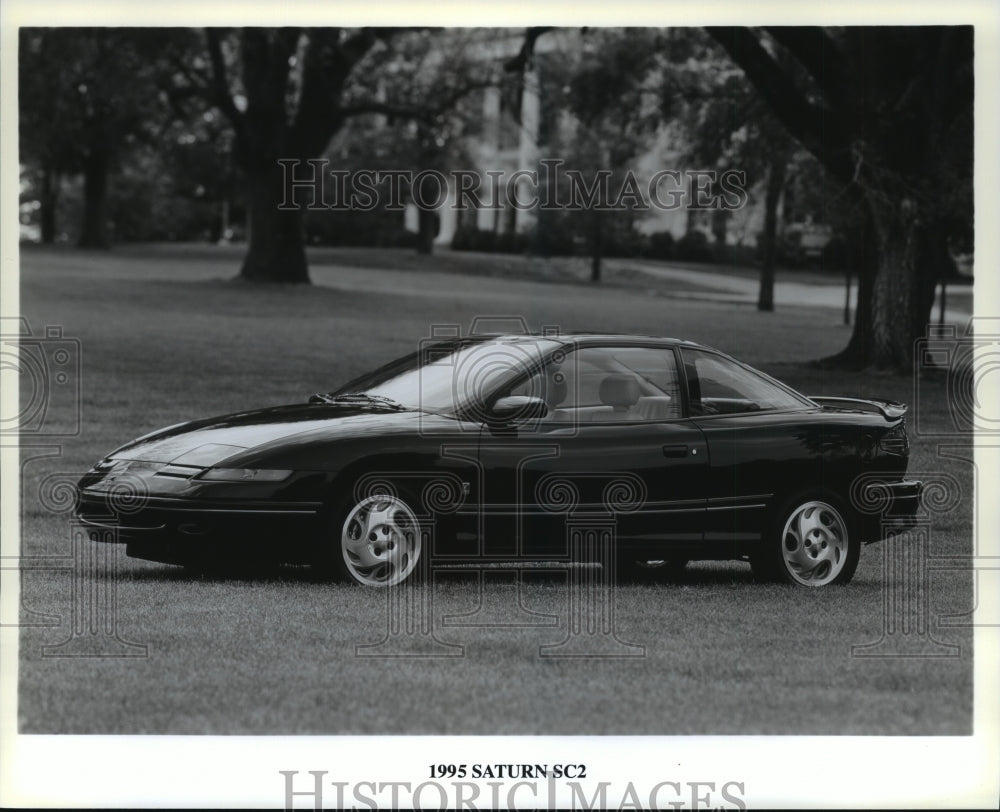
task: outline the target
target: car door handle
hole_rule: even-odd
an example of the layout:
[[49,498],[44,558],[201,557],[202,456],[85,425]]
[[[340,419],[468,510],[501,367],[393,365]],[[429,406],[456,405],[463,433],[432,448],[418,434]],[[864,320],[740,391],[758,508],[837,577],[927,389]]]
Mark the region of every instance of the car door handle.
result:
[[682,458],[687,456],[688,452],[688,445],[664,445],[662,449],[664,457],[673,458]]

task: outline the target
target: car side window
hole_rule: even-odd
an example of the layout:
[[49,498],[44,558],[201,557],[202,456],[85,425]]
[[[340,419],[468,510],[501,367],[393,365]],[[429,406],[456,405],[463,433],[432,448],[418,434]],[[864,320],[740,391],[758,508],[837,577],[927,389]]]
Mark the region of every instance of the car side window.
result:
[[701,416],[796,408],[801,408],[806,405],[803,400],[774,383],[762,375],[729,359],[714,353],[684,348],[682,352],[688,384],[690,415]]
[[682,416],[678,376],[674,354],[669,347],[585,347],[574,351],[557,353],[548,359],[543,368],[512,390],[511,394],[525,395],[544,398],[549,407],[548,420],[555,422],[582,423],[649,421],[678,419]]

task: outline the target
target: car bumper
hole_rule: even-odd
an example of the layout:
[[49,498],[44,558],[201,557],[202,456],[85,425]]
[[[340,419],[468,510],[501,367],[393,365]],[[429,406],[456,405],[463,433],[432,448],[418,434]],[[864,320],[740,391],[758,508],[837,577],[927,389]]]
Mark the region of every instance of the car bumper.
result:
[[176,498],[146,496],[138,506],[110,505],[105,494],[82,491],[78,496],[76,515],[79,523],[89,529],[91,540],[109,543],[125,543],[128,556],[166,563],[187,564],[209,557],[225,556],[267,558],[289,562],[307,560],[320,528],[321,504],[308,502],[288,503],[261,502],[215,503]]
[[921,514],[920,510],[924,485],[919,480],[904,480],[899,482],[881,483],[874,483],[868,486],[869,492],[866,496],[866,504],[878,506],[879,510],[874,514],[869,512],[865,514],[864,540],[870,543],[897,534],[913,527],[919,522]]

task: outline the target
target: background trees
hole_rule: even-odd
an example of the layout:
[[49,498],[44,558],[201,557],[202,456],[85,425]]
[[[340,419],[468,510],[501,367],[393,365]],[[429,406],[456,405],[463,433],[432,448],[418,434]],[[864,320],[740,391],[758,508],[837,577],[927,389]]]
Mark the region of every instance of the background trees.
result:
[[[863,245],[858,310],[851,342],[832,362],[858,366],[910,366],[914,340],[924,333],[930,314],[936,282],[950,272],[949,239],[967,239],[971,220],[972,143],[974,84],[972,27],[935,27],[825,28],[774,28],[765,32],[742,28],[710,29],[790,134],[809,150],[863,207]],[[793,59],[799,75],[789,68]]]
[[586,235],[591,261],[591,281],[600,281],[605,243],[632,231],[632,210],[610,211],[610,206],[622,184],[624,173],[643,148],[647,148],[660,122],[659,99],[662,65],[661,48],[666,35],[658,29],[598,29],[585,32],[581,52],[574,55],[558,54],[561,64],[549,59],[545,79],[549,85],[547,93],[556,112],[565,111],[572,114],[575,124],[554,141],[569,170],[580,172],[584,185],[589,189],[600,182],[599,172],[611,172],[607,186],[598,186],[598,203],[572,214],[579,231]]
[[[851,341],[831,364],[909,366],[914,339],[924,333],[937,282],[952,273],[951,254],[972,244],[973,52],[971,27],[804,28],[437,30],[298,28],[258,29],[21,29],[19,78],[22,176],[43,242],[71,232],[83,247],[106,247],[115,239],[213,239],[246,229],[248,244],[239,274],[246,280],[308,282],[302,210],[279,205],[292,198],[279,159],[331,158],[332,166],[444,171],[483,159],[474,146],[487,124],[481,91],[498,87],[511,128],[531,129],[546,157],[562,158],[592,183],[599,170],[611,170],[614,190],[623,171],[668,140],[676,159],[699,168],[743,168],[762,208],[760,309],[772,308],[780,199],[786,212],[821,211],[859,267],[859,304]],[[632,212],[608,212],[592,206],[580,213],[537,212],[529,234],[513,234],[510,210],[496,219],[506,229],[504,246],[541,252],[586,250],[595,281],[609,247],[668,255],[669,242],[639,235]],[[422,211],[412,244],[429,253],[439,224],[435,212]],[[710,214],[716,259],[726,250],[727,212]],[[521,120],[521,102],[530,86],[541,109],[534,123]],[[396,245],[402,220],[384,230]]]
[[[797,145],[722,50],[699,30],[685,32],[683,39],[675,38],[675,52],[671,57],[673,68],[663,94],[663,115],[677,117],[687,140],[684,156],[696,166],[740,169],[747,173],[749,187],[763,186],[764,219],[757,246],[762,268],[757,306],[760,311],[774,310],[774,286],[777,257],[778,209],[789,175],[789,167]],[[712,213],[716,242],[724,244],[730,211],[720,209]]]
[[[337,144],[340,154],[350,153],[363,167],[386,169],[412,168],[417,172],[445,172],[472,167],[472,156],[467,154],[465,137],[482,134],[482,90],[500,86],[504,79],[499,60],[483,56],[493,37],[478,29],[421,29],[401,32],[393,39],[392,48],[371,55],[360,68],[345,109],[353,116],[361,117]],[[418,223],[416,246],[420,253],[431,254],[441,218],[428,204],[417,207]],[[433,203],[441,190],[437,181],[429,177],[421,183],[422,189],[402,189],[407,199],[418,197],[423,204]]]
[[110,175],[139,145],[153,141],[168,114],[168,98],[158,93],[157,78],[187,32],[168,29],[21,29],[19,49],[20,144],[22,160],[32,171],[40,190],[42,241],[51,242],[56,234],[56,210],[63,177],[70,173],[83,175],[83,201],[78,243],[81,247],[106,248],[111,244],[108,208]]
[[278,159],[304,161],[320,157],[333,135],[342,127],[348,115],[343,103],[346,86],[357,64],[373,49],[384,44],[392,32],[367,29],[348,31],[342,29],[248,28],[233,36],[214,28],[205,31],[211,71],[206,86],[213,104],[227,117],[234,131],[234,157],[244,176],[249,214],[249,246],[239,274],[245,279],[258,281],[309,282],[303,241],[302,210],[281,207],[286,197],[285,173]]

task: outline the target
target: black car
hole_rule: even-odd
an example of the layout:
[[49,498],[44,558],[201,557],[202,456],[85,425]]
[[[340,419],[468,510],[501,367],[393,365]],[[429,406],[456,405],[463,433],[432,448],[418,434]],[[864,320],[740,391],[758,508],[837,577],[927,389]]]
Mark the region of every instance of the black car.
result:
[[[721,352],[691,342],[664,338],[589,334],[480,336],[435,342],[308,402],[189,422],[150,433],[110,453],[78,482],[78,514],[96,539],[126,542],[128,556],[181,565],[265,559],[323,565],[366,586],[395,585],[434,562],[536,560],[574,560],[583,553],[627,572],[680,568],[693,559],[749,559],[756,576],[814,587],[850,581],[863,543],[877,541],[916,512],[922,484],[904,479],[909,453],[903,405],[889,401],[807,397]],[[573,533],[594,543],[572,544]]]

